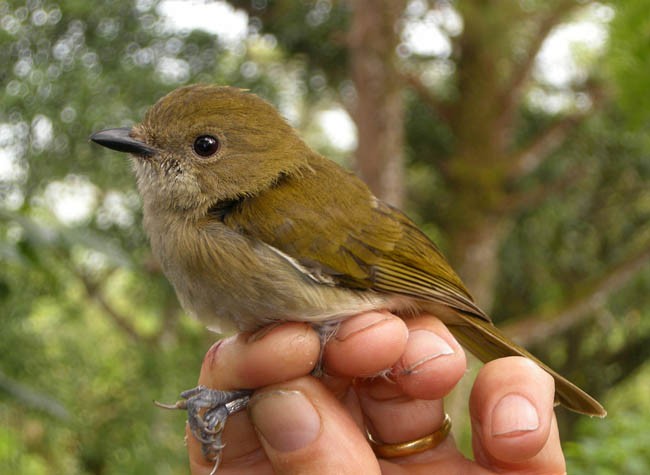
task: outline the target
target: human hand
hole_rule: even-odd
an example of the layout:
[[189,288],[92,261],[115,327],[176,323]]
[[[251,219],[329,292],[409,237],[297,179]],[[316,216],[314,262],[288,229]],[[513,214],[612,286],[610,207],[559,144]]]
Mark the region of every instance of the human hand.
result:
[[[456,448],[451,435],[436,447],[417,454],[391,459],[377,459],[366,438],[366,427],[382,442],[390,444],[416,439],[436,431],[444,420],[442,398],[452,389],[465,372],[465,355],[442,322],[428,315],[404,321],[385,312],[371,312],[347,319],[326,347],[324,358],[325,377],[320,380],[306,375],[313,369],[319,354],[319,337],[307,324],[289,323],[276,327],[257,340],[244,333],[219,342],[208,351],[202,367],[199,384],[220,389],[258,388],[251,400],[249,411],[231,415],[222,436],[226,445],[218,472],[222,475],[250,473],[370,474],[451,473],[476,474],[503,473],[566,473],[553,408],[553,380],[548,374],[524,358],[505,358],[485,364],[476,379],[470,400],[474,454],[476,461],[466,460]],[[204,459],[198,442],[188,433],[188,447],[193,475],[207,475],[213,470],[213,463]],[[391,367],[390,379],[371,376]]]

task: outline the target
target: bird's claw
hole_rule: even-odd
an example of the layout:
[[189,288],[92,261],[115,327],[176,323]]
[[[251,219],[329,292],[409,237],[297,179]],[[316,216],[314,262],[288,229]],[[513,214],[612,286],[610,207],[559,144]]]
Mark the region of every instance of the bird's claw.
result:
[[224,391],[212,389],[202,386],[198,386],[189,390],[182,392],[180,396],[182,399],[173,404],[164,404],[154,401],[157,406],[166,409],[182,409],[187,410],[189,427],[192,434],[201,444],[202,452],[206,459],[216,463],[212,473],[215,473],[221,459],[221,452],[225,445],[221,438],[228,416],[245,408],[248,404],[252,391],[248,390]]

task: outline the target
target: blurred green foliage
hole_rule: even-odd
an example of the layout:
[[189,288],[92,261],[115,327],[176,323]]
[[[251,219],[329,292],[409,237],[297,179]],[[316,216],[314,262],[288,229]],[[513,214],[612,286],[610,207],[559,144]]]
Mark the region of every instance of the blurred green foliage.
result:
[[647,93],[647,76],[639,72],[650,70],[650,58],[648,54],[648,47],[650,43],[650,19],[647,14],[648,2],[644,0],[627,0],[615,2],[616,8],[616,15],[612,22],[610,42],[610,55],[608,55],[607,68],[608,75],[614,79],[613,85],[616,89],[619,104],[625,111],[630,123],[638,131],[646,131],[646,136],[649,125],[647,112],[650,108],[650,99]]
[[596,475],[617,475],[623,473],[627,475],[642,475],[648,472],[648,457],[647,448],[650,443],[650,435],[647,429],[650,424],[650,400],[647,393],[647,389],[650,382],[650,372],[647,367],[624,385],[619,386],[609,399],[609,406],[616,409],[616,414],[604,420],[598,425],[578,423],[576,440],[564,444],[569,466],[573,469],[572,473],[588,473]]
[[[202,357],[216,337],[182,314],[169,285],[152,259],[140,223],[140,202],[125,158],[88,144],[88,135],[101,128],[136,123],[155,100],[178,85],[194,82],[227,83],[251,89],[275,103],[325,153],[341,161],[346,152],[324,141],[316,119],[318,111],[343,104],[352,96],[344,41],[351,11],[345,1],[232,1],[251,15],[247,37],[235,43],[202,31],[177,31],[165,25],[155,0],[85,2],[77,0],[0,0],[0,157],[0,472],[20,474],[93,474],[188,473],[182,433],[183,415],[163,412],[152,406],[152,400],[173,401],[180,390],[194,386]],[[541,198],[511,212],[510,230],[500,248],[501,268],[495,292],[499,318],[510,321],[531,313],[552,314],[568,302],[594,291],[594,284],[650,246],[650,144],[647,132],[650,46],[644,0],[630,0],[594,5],[614,11],[606,47],[584,73],[605,97],[603,105],[581,123],[552,158],[512,188]],[[611,415],[604,421],[562,418],[571,473],[649,473],[648,349],[650,345],[650,270],[647,265],[612,295],[607,294],[580,325],[536,349],[604,399]],[[406,92],[409,211],[445,249],[449,244],[445,225],[454,209],[454,192],[441,173],[458,146],[447,122],[410,90]],[[463,100],[454,95],[454,58],[401,52],[405,67],[430,75],[429,86],[446,101]],[[522,143],[562,115],[527,102],[519,113],[517,136]],[[412,1],[408,11],[413,22],[436,10],[438,2]],[[543,12],[548,2],[527,1],[526,8]],[[551,89],[534,78],[533,87]],[[512,31],[527,30],[523,22]]]

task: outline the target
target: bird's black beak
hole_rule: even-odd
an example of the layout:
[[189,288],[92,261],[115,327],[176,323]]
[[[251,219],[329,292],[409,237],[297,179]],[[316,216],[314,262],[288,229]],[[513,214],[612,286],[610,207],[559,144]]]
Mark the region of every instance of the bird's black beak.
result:
[[90,136],[90,140],[98,144],[116,151],[129,153],[144,156],[152,156],[157,150],[140,141],[135,139],[130,136],[131,128],[115,128],[113,129],[108,129],[97,132]]

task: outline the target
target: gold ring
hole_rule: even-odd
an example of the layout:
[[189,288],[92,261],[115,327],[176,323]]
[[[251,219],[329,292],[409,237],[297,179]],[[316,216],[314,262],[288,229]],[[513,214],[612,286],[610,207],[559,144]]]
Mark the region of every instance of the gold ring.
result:
[[420,438],[404,442],[392,444],[386,444],[381,442],[374,438],[370,432],[366,429],[367,437],[374,452],[379,458],[393,458],[406,456],[416,454],[436,447],[445,440],[449,433],[451,428],[451,421],[449,415],[445,413],[445,417],[440,428],[433,432]]

